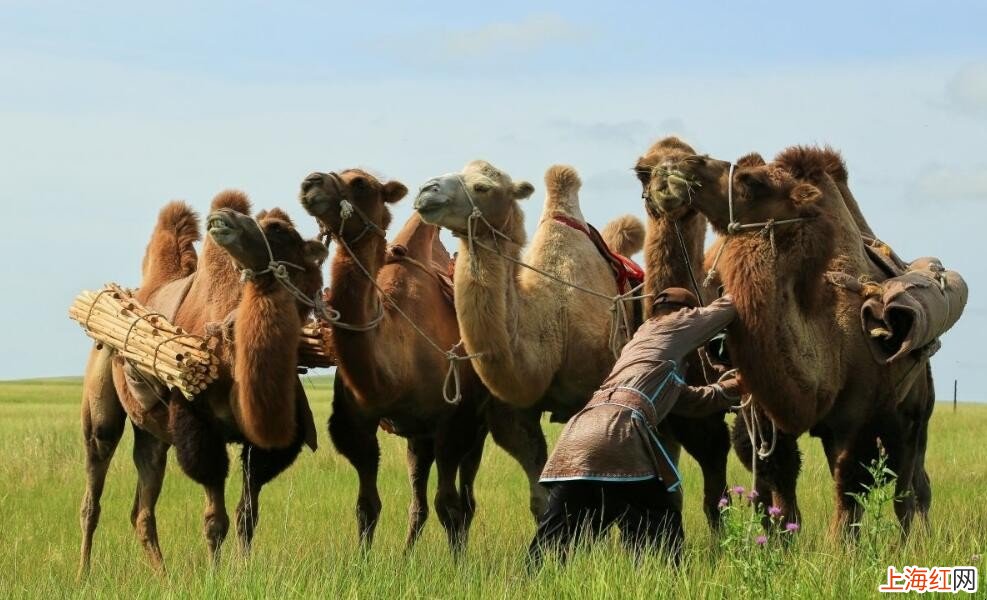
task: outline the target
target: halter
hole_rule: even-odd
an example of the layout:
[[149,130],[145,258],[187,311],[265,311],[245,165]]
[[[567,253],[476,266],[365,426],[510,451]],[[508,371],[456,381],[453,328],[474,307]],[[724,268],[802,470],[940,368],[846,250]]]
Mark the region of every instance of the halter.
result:
[[338,233],[331,232],[320,223],[320,236],[328,243],[329,237],[336,237],[341,242],[345,241],[343,237],[343,223],[355,214],[360,218],[364,225],[364,227],[357,236],[348,242],[354,244],[364,237],[368,232],[372,232],[386,239],[386,232],[375,223],[358,207],[349,200],[344,192],[345,188],[344,184],[340,176],[334,172],[330,172],[326,175],[333,180],[341,195],[340,208],[341,225]]
[[[757,235],[769,238],[773,255],[777,254],[775,239],[775,226],[779,225],[790,224],[811,220],[812,217],[796,217],[785,219],[768,219],[767,221],[743,224],[737,221],[734,215],[733,190],[733,180],[735,169],[735,164],[731,163],[729,168],[727,197],[729,219],[726,236],[736,235],[748,230],[757,230]],[[726,245],[724,242],[718,249],[703,284],[705,288],[711,285],[717,274],[716,267]]]

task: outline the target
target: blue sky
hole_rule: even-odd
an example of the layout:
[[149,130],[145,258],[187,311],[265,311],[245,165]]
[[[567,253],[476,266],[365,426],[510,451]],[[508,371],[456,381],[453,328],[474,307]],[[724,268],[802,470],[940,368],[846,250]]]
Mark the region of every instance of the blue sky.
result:
[[[65,311],[75,293],[111,280],[136,285],[140,259],[158,208],[171,198],[184,198],[205,211],[213,194],[228,186],[245,189],[258,207],[282,205],[313,235],[316,228],[296,204],[297,185],[308,172],[362,165],[414,188],[430,176],[458,169],[469,160],[482,157],[537,185],[526,219],[532,229],[540,211],[542,174],[552,163],[571,163],[583,174],[583,212],[597,224],[624,212],[643,213],[630,165],[653,139],[677,132],[703,151],[728,159],[756,149],[768,156],[794,143],[829,143],[842,150],[849,164],[853,190],[878,233],[905,257],[936,255],[965,276],[971,288],[971,304],[933,362],[942,398],[957,377],[962,398],[987,399],[975,381],[987,365],[979,335],[987,329],[987,302],[979,295],[987,273],[980,256],[987,205],[987,4],[977,2],[891,3],[643,3],[408,3],[171,3],[162,7],[129,3],[0,2],[0,198],[6,217],[3,237],[0,379],[81,373],[88,343]],[[397,223],[411,214],[410,199],[396,206]]]

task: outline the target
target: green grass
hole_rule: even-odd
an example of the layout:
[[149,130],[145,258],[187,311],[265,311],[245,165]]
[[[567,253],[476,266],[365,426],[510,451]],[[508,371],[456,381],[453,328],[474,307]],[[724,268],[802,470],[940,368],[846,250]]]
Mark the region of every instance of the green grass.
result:
[[[158,511],[158,523],[168,571],[161,579],[152,574],[130,529],[129,514],[135,483],[129,432],[116,453],[103,498],[102,520],[95,541],[92,574],[81,583],[75,580],[80,538],[78,510],[84,483],[83,453],[78,419],[79,379],[1,383],[0,391],[0,597],[312,597],[592,597],[651,597],[706,598],[741,597],[750,592],[729,565],[715,550],[698,506],[701,477],[692,459],[684,459],[687,542],[685,565],[677,572],[654,559],[635,567],[613,539],[575,557],[565,569],[550,562],[536,577],[525,574],[522,554],[533,531],[524,479],[518,466],[489,441],[477,484],[479,508],[466,558],[456,565],[450,558],[442,531],[433,513],[418,548],[406,557],[402,551],[409,495],[402,440],[383,433],[380,484],[384,507],[374,549],[366,557],[357,551],[354,507],[357,479],[349,464],[332,449],[323,428],[329,409],[330,381],[314,378],[310,391],[320,429],[320,450],[302,454],[295,465],[264,490],[254,554],[247,559],[238,554],[231,534],[218,572],[209,570],[201,528],[203,493],[171,461]],[[888,565],[967,565],[987,549],[987,472],[980,461],[987,424],[987,406],[964,404],[955,415],[947,405],[939,406],[933,419],[928,463],[935,494],[930,530],[917,529],[909,541],[888,552]],[[868,568],[856,553],[829,539],[826,532],[833,505],[832,486],[817,440],[804,438],[805,465],[799,488],[805,527],[778,575],[780,597],[874,597],[883,575]],[[749,474],[731,457],[730,482],[749,484]],[[239,477],[231,477],[227,492],[229,507],[239,498]],[[553,440],[559,426],[546,425]]]

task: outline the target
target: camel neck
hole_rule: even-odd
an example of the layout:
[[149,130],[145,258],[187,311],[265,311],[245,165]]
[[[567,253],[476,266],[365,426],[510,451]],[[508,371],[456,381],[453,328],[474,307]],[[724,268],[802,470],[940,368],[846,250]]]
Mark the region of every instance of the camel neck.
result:
[[[354,257],[342,246],[338,245],[332,264],[330,305],[338,312],[343,323],[359,326],[368,324],[378,316],[382,301],[373,283],[360,268],[361,264],[375,281],[384,263],[386,242],[381,236],[371,235],[350,248],[354,251]],[[333,325],[333,334],[338,366],[348,385],[361,397],[368,398],[380,393],[385,384],[379,379],[383,370],[378,369],[378,361],[374,359],[378,352],[378,341],[391,327],[386,317],[378,326],[366,331],[353,331]]]
[[202,264],[197,272],[189,295],[204,291],[207,301],[209,320],[220,321],[237,308],[241,301],[241,288],[240,275],[228,254],[211,240],[207,238],[203,246]]
[[[455,301],[463,342],[468,353],[481,355],[472,362],[480,376],[496,396],[522,402],[532,392],[523,385],[527,378],[524,371],[531,366],[515,359],[519,345],[524,343],[519,337],[518,319],[524,310],[522,297],[519,288],[518,266],[486,249],[476,246],[474,255],[467,240],[461,240],[455,273]],[[499,246],[503,255],[520,260],[520,245],[500,240]],[[484,244],[492,246],[491,240]]]
[[[706,229],[706,218],[697,212],[691,214],[679,220],[678,224],[687,253],[688,262],[683,255],[682,247],[675,230],[675,222],[664,214],[650,215],[645,244],[645,252],[647,268],[645,289],[646,293],[654,295],[669,287],[681,287],[694,292],[693,281],[702,282],[703,252]],[[689,264],[693,267],[690,273]]]

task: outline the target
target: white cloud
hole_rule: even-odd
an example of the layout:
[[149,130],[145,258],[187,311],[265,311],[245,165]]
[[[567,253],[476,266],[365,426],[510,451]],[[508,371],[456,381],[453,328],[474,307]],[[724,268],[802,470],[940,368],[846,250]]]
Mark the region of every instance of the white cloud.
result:
[[910,190],[911,199],[918,202],[937,201],[982,201],[987,200],[987,163],[970,167],[943,165],[937,165],[929,166],[919,174]]
[[980,63],[966,66],[957,73],[946,85],[946,95],[947,105],[961,112],[972,115],[987,116],[987,63]]

